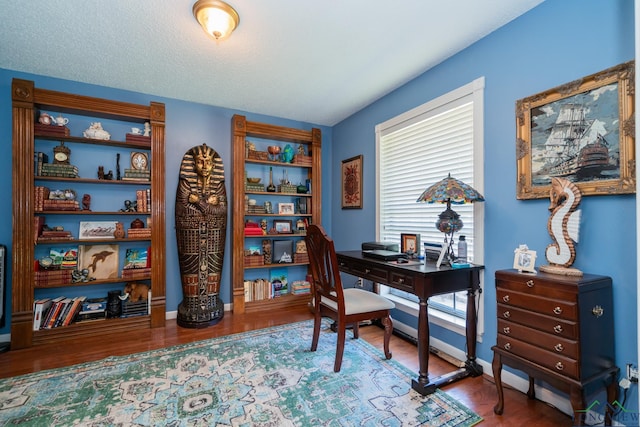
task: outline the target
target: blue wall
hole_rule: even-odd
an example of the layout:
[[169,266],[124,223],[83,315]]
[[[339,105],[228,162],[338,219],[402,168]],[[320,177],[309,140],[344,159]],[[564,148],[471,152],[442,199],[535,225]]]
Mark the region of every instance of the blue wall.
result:
[[[359,242],[375,240],[375,125],[483,76],[486,82],[484,111],[485,235],[485,290],[484,294],[485,333],[477,355],[486,362],[492,359],[491,347],[496,341],[494,272],[513,266],[513,249],[523,242],[541,255],[551,240],[547,232],[548,199],[516,201],[515,122],[515,101],[621,63],[634,59],[634,2],[625,0],[547,0],[533,10],[487,36],[478,42],[335,126],[333,130],[333,176],[339,176],[340,160],[360,154],[364,154],[364,210],[341,210],[339,201],[334,196],[332,233],[339,250],[358,248]],[[575,267],[589,273],[612,276],[614,290],[617,364],[624,370],[626,363],[637,363],[637,314],[635,215],[635,195],[584,197],[581,204],[582,220]],[[463,340],[434,327],[430,331],[439,338],[464,349]],[[629,397],[627,409],[637,406],[637,394]],[[340,194],[339,181],[333,181],[333,194]],[[539,264],[545,263],[544,257],[538,257]],[[436,39],[424,43],[437,43]]]
[[[485,334],[478,348],[478,357],[488,362],[493,357],[490,348],[496,340],[494,272],[512,265],[514,248],[524,242],[541,255],[550,239],[546,231],[548,200],[517,201],[515,197],[516,168],[515,161],[515,101],[634,58],[634,9],[631,0],[547,0],[536,8],[332,128],[323,127],[323,223],[333,236],[338,250],[358,248],[361,242],[375,239],[375,125],[483,76],[486,80],[485,97],[485,263],[486,267],[484,300]],[[173,221],[175,193],[180,159],[188,148],[205,142],[220,152],[226,165],[227,187],[230,193],[231,173],[230,119],[237,111],[11,71],[0,69],[0,142],[8,154],[11,146],[11,78],[34,79],[38,87],[138,103],[157,101],[166,103],[167,299],[167,310],[175,310],[181,298]],[[626,363],[637,363],[637,298],[636,285],[635,196],[589,196],[582,200],[582,223],[575,267],[590,273],[612,276],[614,288],[617,364],[624,369]],[[364,154],[364,206],[362,210],[340,210],[340,166],[342,159]],[[0,206],[0,243],[11,249],[11,205],[3,202]],[[7,199],[11,191],[11,157],[0,155],[0,194]],[[310,124],[240,112],[250,120],[308,128]],[[221,294],[225,302],[230,302],[230,251],[227,247]],[[437,336],[463,349],[463,340],[435,327],[431,331]],[[637,402],[637,390],[633,388],[626,407],[632,411]],[[0,334],[9,333],[9,327],[5,325]]]
[[[36,87],[128,102],[144,104],[154,101],[165,103],[166,113],[166,243],[167,276],[166,281],[167,311],[175,311],[182,298],[174,223],[175,213],[175,198],[180,163],[185,152],[193,146],[205,143],[219,152],[224,162],[229,200],[229,219],[220,296],[225,303],[232,303],[230,278],[231,266],[231,227],[232,205],[231,182],[232,173],[231,120],[233,114],[245,114],[248,120],[306,129],[320,127],[323,137],[323,175],[330,178],[331,152],[331,129],[321,126],[216,107],[92,85],[0,69],[0,99],[4,100],[0,105],[0,144],[6,151],[6,155],[0,157],[0,194],[8,201],[0,205],[0,243],[7,246],[10,260],[12,234],[11,230],[12,216],[10,198],[12,183],[11,147],[12,143],[11,96],[11,82],[13,78],[34,80]],[[331,199],[329,191],[322,194],[323,214],[322,222],[330,229]],[[10,313],[12,265],[8,262],[8,282],[6,310]],[[0,331],[0,335],[10,333],[10,316],[5,325]]]

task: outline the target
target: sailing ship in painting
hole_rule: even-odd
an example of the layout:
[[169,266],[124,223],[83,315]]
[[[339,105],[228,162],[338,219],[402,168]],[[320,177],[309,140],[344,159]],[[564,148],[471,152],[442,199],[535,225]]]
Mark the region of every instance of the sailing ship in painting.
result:
[[[619,154],[617,136],[617,129],[607,130],[607,126],[615,127],[618,123],[617,118],[605,113],[599,120],[590,117],[602,104],[602,98],[599,103],[573,98],[573,102],[555,103],[546,106],[549,111],[539,111],[538,119],[555,117],[554,122],[541,120],[537,129],[537,143],[533,148],[532,166],[533,180],[540,184],[548,183],[551,177],[565,177],[575,182],[614,178],[619,171]],[[555,114],[548,114],[551,110]]]

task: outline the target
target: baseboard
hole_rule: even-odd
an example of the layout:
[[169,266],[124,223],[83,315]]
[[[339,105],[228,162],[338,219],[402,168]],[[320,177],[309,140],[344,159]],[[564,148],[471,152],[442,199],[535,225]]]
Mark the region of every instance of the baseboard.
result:
[[[539,385],[535,385],[535,391],[536,399],[544,402],[556,408],[567,415],[572,416],[573,412],[569,399],[551,390]],[[430,351],[448,361],[453,360],[452,364],[457,365],[466,359],[466,352],[438,339],[430,338]],[[524,394],[528,391],[529,385],[529,381],[504,369],[501,376],[503,384],[519,391]],[[417,329],[413,328],[394,319],[394,332],[398,332],[407,336],[415,343],[417,339]],[[477,363],[483,367],[484,375],[493,378],[493,373],[491,363],[478,358]]]

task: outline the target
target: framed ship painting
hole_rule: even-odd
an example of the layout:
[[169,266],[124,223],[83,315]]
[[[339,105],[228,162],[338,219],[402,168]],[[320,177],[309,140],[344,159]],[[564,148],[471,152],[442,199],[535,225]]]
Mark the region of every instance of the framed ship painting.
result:
[[565,177],[578,186],[582,195],[602,195],[635,193],[635,179],[634,62],[630,61],[583,78],[523,99],[516,101],[516,129],[517,199],[536,199],[549,197],[551,177]]

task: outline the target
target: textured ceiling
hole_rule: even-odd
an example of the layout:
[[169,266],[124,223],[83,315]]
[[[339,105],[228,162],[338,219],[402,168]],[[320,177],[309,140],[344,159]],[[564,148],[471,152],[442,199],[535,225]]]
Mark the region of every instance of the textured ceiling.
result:
[[330,126],[342,120],[539,4],[542,0],[346,0],[339,1],[299,0],[227,0],[240,14],[240,25],[227,41],[215,42],[204,33],[192,15],[193,0],[0,0],[0,68],[38,74],[246,111]]

